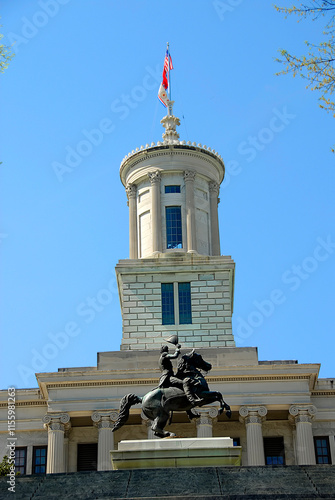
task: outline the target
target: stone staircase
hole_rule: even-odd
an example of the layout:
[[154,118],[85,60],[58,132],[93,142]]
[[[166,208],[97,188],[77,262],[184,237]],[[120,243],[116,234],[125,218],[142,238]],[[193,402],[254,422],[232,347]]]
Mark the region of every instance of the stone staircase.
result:
[[15,494],[7,490],[8,486],[6,477],[0,477],[0,499],[31,500],[99,500],[118,499],[137,500],[141,499],[178,500],[184,499],[201,500],[281,500],[302,499],[300,500],[329,499],[335,500],[335,467],[326,465],[309,466],[223,467],[202,467],[194,468],[126,470],[99,472],[83,472],[42,476],[36,475],[17,477]]

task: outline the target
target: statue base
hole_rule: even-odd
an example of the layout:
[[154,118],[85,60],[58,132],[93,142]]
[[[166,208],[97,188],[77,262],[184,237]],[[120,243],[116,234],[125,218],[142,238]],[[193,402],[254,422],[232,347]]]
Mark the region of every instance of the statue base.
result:
[[240,466],[242,450],[241,446],[233,446],[233,440],[227,437],[207,438],[177,438],[172,438],[141,440],[128,440],[119,442],[118,446],[118,450],[111,450],[111,457],[113,470],[128,469],[163,468],[198,467]]

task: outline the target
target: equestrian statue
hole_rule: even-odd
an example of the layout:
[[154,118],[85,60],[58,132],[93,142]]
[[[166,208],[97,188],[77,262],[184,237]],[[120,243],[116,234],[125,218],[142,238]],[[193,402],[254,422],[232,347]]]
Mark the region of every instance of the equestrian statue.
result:
[[128,421],[130,407],[136,404],[142,403],[142,412],[149,419],[153,421],[151,428],[155,436],[162,438],[176,436],[164,429],[174,411],[186,411],[190,419],[199,417],[191,410],[196,406],[200,407],[218,401],[220,404],[219,415],[225,410],[227,417],[231,417],[231,408],[224,400],[221,393],[217,391],[210,391],[206,380],[202,372],[208,373],[213,366],[204,360],[200,354],[196,353],[194,349],[180,357],[178,361],[176,374],[174,374],[171,359],[179,358],[181,346],[178,342],[178,335],[173,335],[166,341],[175,345],[175,352],[171,355],[167,346],[162,346],[160,353],[159,366],[162,371],[158,387],[150,391],[142,399],[134,394],[128,394],[121,399],[119,415],[112,430],[116,431]]

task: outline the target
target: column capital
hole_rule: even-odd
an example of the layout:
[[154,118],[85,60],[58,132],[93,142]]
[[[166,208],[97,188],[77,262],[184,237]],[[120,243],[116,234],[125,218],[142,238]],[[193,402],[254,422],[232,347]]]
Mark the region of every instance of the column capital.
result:
[[99,429],[107,428],[111,428],[115,425],[114,424],[118,417],[118,412],[116,411],[105,411],[107,412],[100,411],[96,411],[91,415],[91,419],[93,420],[93,425],[97,427]]
[[289,409],[289,419],[291,423],[295,423],[306,422],[311,423],[315,416],[317,412],[317,408],[314,405],[310,404],[297,404],[299,405],[293,404]]
[[184,173],[184,181],[187,182],[189,181],[193,182],[195,180],[196,174],[194,171],[190,170],[185,170]]
[[70,429],[71,426],[70,421],[70,417],[68,413],[62,413],[54,414],[48,413],[42,418],[42,422],[44,423],[44,428],[47,428],[48,430],[55,431],[62,431],[64,432]]
[[247,424],[256,423],[260,424],[265,420],[267,413],[267,408],[264,406],[241,406],[239,410],[240,419],[239,417],[240,422]]
[[130,199],[128,198],[134,198],[136,197],[137,187],[135,184],[128,183],[125,189],[126,189],[126,192],[128,200]]
[[211,195],[215,195],[218,196],[219,192],[220,186],[217,182],[213,181],[209,182],[209,190]]
[[161,174],[159,170],[155,170],[157,171],[150,172],[149,171],[148,176],[150,180],[151,184],[160,183],[161,179]]

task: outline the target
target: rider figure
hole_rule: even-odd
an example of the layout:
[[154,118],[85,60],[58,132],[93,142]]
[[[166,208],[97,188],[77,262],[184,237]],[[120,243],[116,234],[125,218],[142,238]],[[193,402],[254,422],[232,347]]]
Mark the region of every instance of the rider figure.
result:
[[159,382],[159,387],[164,388],[174,386],[180,386],[180,380],[174,377],[174,373],[172,364],[171,359],[175,359],[179,356],[181,347],[180,344],[177,344],[174,354],[169,354],[169,350],[167,345],[162,346],[160,351],[161,355],[159,359],[159,366],[162,372]]
[[193,373],[189,372],[187,377],[182,380],[174,376],[174,373],[172,364],[171,359],[175,359],[179,357],[181,345],[177,344],[174,354],[169,354],[168,346],[162,346],[160,351],[161,355],[159,361],[159,366],[162,371],[162,374],[159,381],[159,388],[174,387],[182,387],[189,402],[194,406],[198,403],[202,401],[202,399],[197,397],[192,390],[192,382],[193,376],[197,371]]

